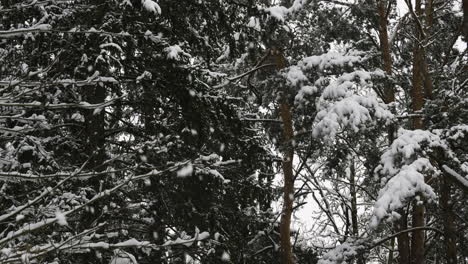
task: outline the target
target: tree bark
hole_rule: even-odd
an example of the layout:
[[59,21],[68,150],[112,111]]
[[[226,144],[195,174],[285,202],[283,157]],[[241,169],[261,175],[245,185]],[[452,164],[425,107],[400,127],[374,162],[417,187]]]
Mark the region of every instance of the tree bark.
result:
[[440,203],[442,211],[443,223],[444,229],[446,261],[447,264],[457,264],[456,236],[455,225],[451,202],[451,189],[450,180],[448,175],[443,175],[445,176],[441,179],[440,198]]
[[[422,109],[424,102],[424,94],[423,90],[424,80],[423,76],[424,72],[424,63],[423,52],[419,42],[422,41],[422,33],[418,23],[422,21],[415,21],[415,33],[417,41],[414,41],[413,48],[412,92],[412,104],[414,113]],[[425,232],[422,230],[418,230],[412,233],[411,250],[411,264],[425,264],[425,255],[424,253],[425,249],[424,245],[425,239]],[[413,212],[412,227],[421,227],[425,226],[425,208],[422,201],[415,201],[413,204]],[[414,8],[415,8],[416,17],[414,19],[420,18],[422,14],[421,4],[421,0],[416,0]],[[422,129],[423,127],[422,117],[417,117],[413,119],[413,129]]]
[[[378,0],[377,6],[379,17],[379,34],[380,46],[382,54],[383,66],[384,70],[388,76],[392,76],[392,66],[391,49],[388,34],[388,24],[386,12],[387,1],[382,0]],[[409,236],[408,233],[402,233],[397,238],[397,244],[399,255],[399,264],[409,264],[410,248]],[[389,104],[395,102],[395,91],[393,85],[387,81],[384,92],[384,97],[385,103]],[[394,229],[397,233],[408,228],[406,212],[402,209],[399,213],[403,216],[397,222]],[[395,133],[396,129],[394,125],[390,125],[388,131],[388,140],[390,146],[395,138]],[[393,255],[390,251],[389,262],[393,261]]]
[[[425,264],[425,230],[417,230],[412,233],[411,250],[411,264]],[[412,227],[425,227],[425,207],[423,204],[419,204],[419,201],[415,201],[413,207],[413,216]]]
[[[390,48],[388,33],[388,25],[386,14],[386,1],[382,0],[378,1],[379,25],[379,34],[380,46],[382,54],[383,64],[384,71],[389,75],[393,74],[392,73],[392,62]],[[387,84],[384,91],[386,103],[394,102],[395,98],[395,93],[394,89],[392,85]]]
[[[410,262],[410,248],[409,237],[408,233],[401,233],[397,238],[398,247],[399,255],[399,263],[402,264],[409,264]],[[401,217],[397,222],[395,226],[395,230],[397,233],[403,230],[409,229],[408,228],[408,223],[407,214],[404,210],[400,210],[399,215],[400,213]]]
[[283,264],[294,264],[290,235],[290,230],[291,218],[293,209],[294,191],[293,157],[294,156],[294,152],[292,144],[293,136],[293,127],[291,110],[286,98],[283,98],[283,101],[280,106],[280,113],[283,123],[283,132],[285,149],[283,155],[284,155],[282,164],[284,177],[283,201],[284,201],[281,219],[280,229],[282,261]]

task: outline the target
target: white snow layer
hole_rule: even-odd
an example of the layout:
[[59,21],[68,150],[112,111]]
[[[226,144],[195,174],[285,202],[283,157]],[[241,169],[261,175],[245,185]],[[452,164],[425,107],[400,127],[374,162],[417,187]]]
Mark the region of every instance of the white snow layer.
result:
[[187,53],[183,51],[179,45],[174,45],[166,48],[164,50],[166,53],[167,59],[178,60],[182,59],[181,58],[181,56],[191,57],[190,54]]
[[283,6],[278,5],[263,9],[270,14],[270,16],[279,21],[284,22],[287,15],[298,11],[305,5],[308,0],[295,0],[291,7],[287,8]]
[[379,120],[388,122],[395,116],[390,112],[385,104],[380,102],[377,97],[371,94],[364,96],[354,94],[352,88],[359,83],[362,87],[366,87],[373,76],[381,76],[382,72],[380,69],[373,72],[359,70],[350,73],[346,73],[342,75],[325,87],[317,103],[318,111],[315,121],[315,125],[313,129],[313,137],[322,137],[326,139],[333,139],[339,131],[347,128],[355,132],[365,128],[364,124],[374,123]]
[[304,69],[308,69],[313,67],[317,67],[321,70],[334,67],[335,66],[340,66],[342,67],[346,65],[351,66],[355,63],[360,62],[364,60],[363,53],[358,51],[351,51],[346,54],[341,54],[335,51],[329,50],[327,53],[315,56],[306,57],[299,62],[299,66]]
[[159,5],[155,2],[151,0],[142,0],[142,4],[145,9],[149,12],[155,13],[157,15],[161,14],[161,9]]
[[333,139],[339,131],[347,128],[351,129],[355,133],[365,128],[364,124],[375,122],[377,120],[389,120],[393,118],[393,114],[388,110],[384,104],[378,102],[377,98],[373,96],[366,96],[352,95],[329,105],[319,111],[316,117],[316,124],[313,129],[313,136],[318,137],[322,136],[326,139]]
[[188,164],[177,171],[177,176],[180,177],[186,177],[192,175],[193,171],[193,166],[192,164]]
[[406,130],[400,129],[398,138],[394,141],[390,147],[381,157],[381,164],[376,168],[376,172],[384,176],[381,181],[383,187],[379,192],[378,198],[374,206],[374,210],[370,225],[371,228],[375,229],[381,221],[390,214],[394,217],[399,217],[397,210],[403,207],[410,198],[420,195],[430,200],[437,198],[431,186],[425,182],[425,174],[431,173],[436,175],[439,171],[431,165],[430,160],[422,156],[427,152],[426,148],[439,147],[446,149],[445,145],[438,136],[429,131],[421,130]]
[[352,242],[344,242],[343,244],[339,245],[333,249],[324,254],[322,258],[318,261],[318,264],[344,264],[348,263],[348,260],[356,256],[358,253],[357,251],[361,246],[353,244]]

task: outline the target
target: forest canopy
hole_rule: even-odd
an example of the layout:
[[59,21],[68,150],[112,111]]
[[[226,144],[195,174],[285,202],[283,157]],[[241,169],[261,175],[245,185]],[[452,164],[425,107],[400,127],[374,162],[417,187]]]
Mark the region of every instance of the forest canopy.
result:
[[83,263],[140,264],[150,263],[323,264],[366,263],[407,264],[441,263],[468,263],[468,50],[468,0],[26,0],[0,0],[0,263],[32,263],[62,264]]

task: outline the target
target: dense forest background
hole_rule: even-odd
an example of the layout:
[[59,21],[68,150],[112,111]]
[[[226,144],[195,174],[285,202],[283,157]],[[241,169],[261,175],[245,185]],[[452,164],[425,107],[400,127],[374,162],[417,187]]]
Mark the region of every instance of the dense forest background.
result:
[[0,263],[109,263],[113,264],[176,263],[300,264],[365,263],[408,264],[468,262],[468,53],[468,0],[83,0],[0,0]]

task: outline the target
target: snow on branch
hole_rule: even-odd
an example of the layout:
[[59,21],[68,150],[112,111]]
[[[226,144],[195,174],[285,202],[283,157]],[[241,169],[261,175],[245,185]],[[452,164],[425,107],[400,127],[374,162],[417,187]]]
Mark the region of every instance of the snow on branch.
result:
[[[439,136],[429,131],[423,130],[410,130],[400,129],[398,132],[398,138],[394,140],[394,141],[387,151],[381,156],[381,164],[375,170],[380,174],[392,176],[398,173],[402,165],[412,162],[411,158],[421,153],[422,149],[429,148],[440,147],[446,149],[445,143],[441,140]],[[382,181],[387,180],[384,177]]]
[[77,211],[102,198],[110,195],[131,182],[143,179],[147,179],[148,177],[160,175],[167,172],[176,170],[182,166],[186,165],[188,161],[179,163],[164,170],[160,171],[155,170],[146,174],[136,175],[127,178],[118,183],[112,188],[102,191],[98,193],[88,201],[69,210],[60,215],[37,222],[32,224],[28,223],[17,231],[10,232],[6,237],[0,240],[0,246],[5,244],[21,236],[25,235],[34,231],[58,222],[62,217],[66,217],[71,214]]
[[25,34],[43,31],[50,31],[52,28],[52,26],[48,24],[39,24],[41,25],[36,25],[32,27],[26,28],[8,30],[4,31],[0,31],[0,39],[5,38],[10,38],[20,36]]
[[[78,169],[69,176],[65,178],[59,182],[52,188],[47,188],[39,195],[34,199],[29,201],[25,204],[21,206],[15,208],[13,211],[6,214],[0,215],[0,222],[5,220],[20,213],[26,209],[27,208],[35,204],[44,198],[48,195],[54,190],[58,188],[70,179],[81,172],[88,163],[90,161],[88,160]],[[60,216],[56,216],[57,218],[61,218]]]
[[324,254],[322,258],[318,262],[318,264],[343,264],[348,263],[347,261],[353,258],[358,255],[360,251],[366,248],[358,241],[349,240],[345,242]]
[[295,0],[291,6],[292,7],[286,8],[288,7],[277,5],[262,9],[272,17],[278,21],[284,22],[287,16],[302,9],[309,1],[310,0]]
[[377,167],[375,172],[383,176],[380,183],[384,186],[379,192],[378,198],[374,206],[374,209],[370,224],[371,228],[375,229],[382,220],[390,214],[391,218],[399,218],[397,210],[403,207],[410,198],[420,195],[430,200],[437,197],[431,186],[425,182],[425,176],[429,174],[436,175],[440,172],[433,166],[428,158],[424,157],[433,148],[446,148],[444,142],[436,135],[428,131],[422,130],[406,130],[400,129],[399,136],[390,147],[381,157],[381,164]]
[[371,81],[373,77],[384,77],[384,72],[379,69],[372,72],[362,70],[358,70],[348,73],[346,73],[340,76],[335,80],[330,83],[324,90],[322,94],[322,99],[337,99],[348,96],[352,94],[351,89],[357,82],[364,87],[370,85],[370,81]]
[[318,264],[343,264],[347,263],[356,257],[384,244],[391,239],[405,233],[414,232],[419,230],[430,231],[435,232],[441,235],[445,235],[442,231],[433,227],[423,226],[421,227],[416,227],[403,230],[380,239],[376,240],[371,240],[370,238],[366,238],[357,240],[349,240],[334,248],[325,253],[322,258],[318,262]]
[[166,59],[179,61],[180,60],[184,57],[191,58],[191,55],[182,50],[182,48],[178,45],[173,45],[164,49],[165,53],[166,51],[166,57],[168,58]]
[[327,139],[333,139],[339,131],[348,128],[353,132],[356,133],[363,129],[364,124],[374,123],[378,120],[389,120],[393,118],[392,113],[386,108],[384,104],[378,102],[377,98],[373,96],[366,96],[353,95],[328,106],[326,108],[319,111],[316,117],[316,124],[313,129],[313,137],[319,137],[321,136]]
[[107,250],[111,249],[134,248],[147,248],[158,249],[167,247],[183,245],[188,247],[197,242],[206,240],[210,238],[209,232],[200,232],[197,228],[193,237],[185,235],[184,238],[178,238],[175,240],[168,241],[161,245],[154,244],[148,241],[141,241],[133,238],[117,243],[110,243],[102,241],[96,242],[92,242],[93,235],[87,237],[87,234],[91,233],[104,226],[102,222],[101,224],[71,237],[63,242],[55,243],[48,243],[41,245],[37,245],[26,251],[24,250],[15,250],[15,248],[6,248],[2,251],[10,253],[0,255],[0,259],[1,263],[19,263],[26,253],[28,258],[31,261],[53,251],[57,252],[64,251],[68,253],[82,253],[83,250],[95,249],[102,249]]
[[39,102],[27,103],[10,103],[0,102],[0,107],[11,107],[34,108],[45,108],[53,110],[57,109],[78,108],[82,109],[91,110],[95,109],[102,108],[112,105],[113,103],[122,98],[116,98],[100,103],[94,104],[90,104],[86,102],[74,103],[70,103],[48,104],[43,104]]
[[69,238],[62,242],[54,243],[49,242],[41,245],[37,245],[27,250],[16,250],[16,248],[4,248],[0,257],[1,263],[22,263],[22,259],[27,255],[29,261],[36,259],[48,253],[53,252],[81,253],[85,250],[95,249],[102,249],[106,250],[111,249],[134,248],[147,248],[158,249],[167,247],[183,245],[188,247],[197,242],[206,240],[210,238],[210,234],[207,232],[201,232],[196,228],[194,237],[186,236],[183,238],[185,239],[179,238],[173,241],[168,241],[161,245],[154,244],[148,241],[141,241],[133,238],[117,243],[110,243],[102,241],[94,242],[91,239],[95,236],[86,234],[93,233],[105,225],[102,223],[97,226],[82,232]]
[[[334,67],[342,67],[346,65],[351,66],[356,63],[361,62],[365,60],[364,53],[359,51],[351,51],[346,54],[342,54],[338,52],[329,50],[327,53],[319,55],[307,57],[299,61],[296,66],[292,66],[288,68],[287,72],[284,74],[289,83],[294,86],[298,83],[306,81],[308,80],[303,72],[315,68],[322,70]],[[373,76],[384,76],[384,72],[380,70],[377,70],[373,72],[361,71],[360,70],[344,74],[337,79],[337,80],[330,84],[330,89],[358,78],[364,83]]]
[[160,15],[161,13],[161,9],[160,7],[155,1],[151,0],[142,0],[141,2],[145,10],[149,12],[153,13],[157,15]]
[[145,34],[134,34],[132,35],[127,32],[111,32],[99,30],[99,31],[94,28],[90,28],[89,30],[79,31],[74,28],[68,30],[54,29],[48,24],[41,24],[29,28],[13,29],[4,31],[0,31],[0,39],[11,38],[22,36],[31,33],[49,33],[72,34],[83,34],[87,36],[91,34],[95,35],[128,37],[135,36],[145,36]]
[[305,70],[307,69],[316,68],[322,70],[338,66],[340,67],[347,66],[352,66],[357,63],[364,61],[366,59],[364,52],[358,51],[349,51],[348,53],[344,54],[335,51],[329,50],[327,53],[319,55],[314,56],[310,56],[303,59],[298,63],[298,66]]
[[459,174],[452,169],[446,165],[443,165],[442,167],[445,172],[449,175],[453,177],[457,182],[463,186],[464,186],[465,189],[468,190],[468,179]]
[[49,179],[56,179],[65,178],[71,176],[72,178],[76,178],[81,180],[85,180],[93,177],[100,176],[107,174],[110,174],[123,171],[124,170],[108,170],[110,171],[81,173],[73,175],[72,173],[66,173],[44,174],[45,175],[39,174],[28,173],[8,172],[0,172],[0,180],[5,181],[10,181],[14,182],[21,181],[37,181]]
[[313,131],[313,137],[323,137],[326,139],[333,139],[339,131],[344,129],[349,128],[355,133],[362,129],[364,124],[371,124],[380,121],[390,122],[394,116],[384,103],[381,103],[374,95],[370,94],[363,96],[355,94],[352,90],[358,83],[361,87],[372,86],[371,80],[374,75],[378,77],[383,75],[382,70],[377,70],[373,72],[359,70],[352,72],[343,74],[324,88],[317,104],[318,108],[318,112],[315,119],[315,125]]

